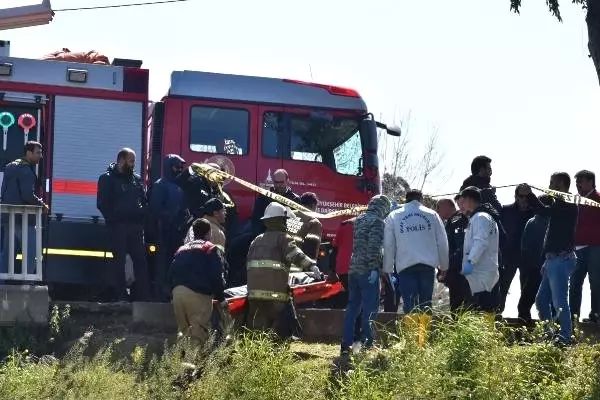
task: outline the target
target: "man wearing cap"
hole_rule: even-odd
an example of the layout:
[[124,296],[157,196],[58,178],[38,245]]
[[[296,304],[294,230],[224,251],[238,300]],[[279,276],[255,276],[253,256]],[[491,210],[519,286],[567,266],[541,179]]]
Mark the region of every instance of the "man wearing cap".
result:
[[176,251],[182,243],[187,232],[187,221],[189,217],[189,211],[185,205],[184,192],[177,183],[177,178],[183,170],[185,162],[183,158],[175,154],[168,154],[165,158],[163,164],[163,176],[152,185],[150,200],[150,208],[158,223],[158,252],[154,275],[154,294],[157,301],[169,301],[169,291],[165,281],[167,269]]
[[[225,222],[227,213],[223,203],[218,198],[212,198],[207,201],[202,209],[203,214],[202,218],[206,219],[211,225],[211,232],[208,240],[220,249],[223,253],[225,252],[226,238],[226,233],[223,225]],[[184,242],[187,243],[194,240],[193,227],[191,227],[188,232]]]
[[274,202],[267,206],[261,219],[265,225],[266,231],[251,242],[247,258],[247,284],[249,305],[247,318],[248,326],[257,330],[274,330],[279,334],[286,328],[280,323],[280,317],[283,311],[292,304],[289,285],[289,272],[292,264],[320,276],[320,272],[314,260],[305,255],[295,243],[294,239],[286,233],[286,222],[288,218],[296,218],[289,208]]

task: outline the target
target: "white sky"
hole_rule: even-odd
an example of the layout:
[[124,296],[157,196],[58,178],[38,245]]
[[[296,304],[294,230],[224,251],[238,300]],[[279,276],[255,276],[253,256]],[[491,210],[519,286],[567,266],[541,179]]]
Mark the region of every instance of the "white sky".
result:
[[[587,48],[587,34],[583,10],[567,1],[562,1],[563,24],[556,21],[549,13],[543,0],[524,2],[520,17],[509,11],[510,0],[375,0],[368,2],[353,0],[305,0],[301,2],[224,0],[218,1],[197,0],[183,3],[90,11],[57,13],[51,25],[0,32],[0,39],[11,40],[11,52],[13,56],[34,58],[64,47],[77,51],[97,50],[110,57],[142,59],[151,72],[151,97],[156,100],[167,92],[170,71],[186,69],[311,80],[309,64],[315,81],[352,87],[362,94],[374,115],[389,119],[412,112],[411,141],[417,161],[432,124],[438,126],[445,167],[452,175],[427,184],[425,191],[443,193],[456,191],[469,172],[470,161],[475,155],[485,154],[493,159],[493,184],[501,185],[525,181],[537,186],[547,186],[549,174],[560,169],[572,174],[583,168],[599,171],[593,137],[600,131],[600,89]],[[129,0],[51,0],[54,9],[125,3]],[[508,203],[512,200],[512,188],[498,191],[500,199]],[[17,2],[2,0],[3,8]]]
[[[416,159],[432,124],[438,125],[445,167],[454,174],[449,178],[431,182],[424,189],[437,193],[454,191],[468,174],[471,157],[484,153],[493,159],[494,174],[492,182],[499,185],[523,181],[546,186],[550,172],[560,168],[572,173],[584,168],[596,170],[595,147],[587,145],[600,129],[600,89],[587,49],[587,35],[583,11],[566,1],[562,8],[564,23],[559,23],[548,13],[543,0],[525,2],[520,16],[509,12],[509,0],[463,0],[459,1],[375,0],[369,3],[353,0],[286,2],[271,0],[234,0],[215,2],[197,0],[183,3],[91,11],[57,13],[51,25],[2,32],[1,38],[11,40],[11,51],[14,56],[37,57],[63,47],[78,51],[94,49],[113,57],[142,59],[151,72],[151,96],[158,100],[167,90],[170,70],[185,69],[310,79],[310,63],[315,81],[349,86],[358,89],[375,115],[391,120],[395,113],[404,115],[411,110],[414,119],[410,136]],[[52,0],[53,9],[123,3],[127,0]],[[498,192],[503,200],[511,201],[512,188]]]

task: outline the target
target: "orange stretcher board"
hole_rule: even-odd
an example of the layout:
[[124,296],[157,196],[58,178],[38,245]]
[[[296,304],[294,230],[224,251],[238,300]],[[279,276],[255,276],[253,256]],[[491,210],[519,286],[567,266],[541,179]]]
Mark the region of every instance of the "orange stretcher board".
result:
[[[340,282],[332,282],[322,281],[304,285],[293,286],[292,291],[295,304],[298,304],[325,299],[336,295],[345,290]],[[227,299],[230,315],[236,315],[242,312],[246,306],[247,302],[247,297],[234,297]],[[215,300],[213,304],[219,304]]]

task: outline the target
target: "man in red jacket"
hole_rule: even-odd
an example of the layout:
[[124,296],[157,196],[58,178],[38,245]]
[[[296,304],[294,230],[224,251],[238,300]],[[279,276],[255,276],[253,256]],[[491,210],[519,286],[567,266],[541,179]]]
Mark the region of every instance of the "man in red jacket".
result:
[[[574,320],[579,319],[582,297],[582,288],[586,275],[588,276],[591,294],[591,311],[589,316],[590,322],[600,323],[600,228],[600,208],[590,206],[580,205],[575,241],[577,257],[576,266],[570,277],[569,298],[570,309]],[[576,185],[579,195],[600,203],[600,195],[596,189],[595,182],[595,174],[587,170],[582,170],[575,175]]]

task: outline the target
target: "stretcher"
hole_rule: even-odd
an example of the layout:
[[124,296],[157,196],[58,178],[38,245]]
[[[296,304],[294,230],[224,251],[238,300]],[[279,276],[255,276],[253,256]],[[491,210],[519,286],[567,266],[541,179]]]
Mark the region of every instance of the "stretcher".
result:
[[[326,280],[304,284],[292,285],[291,288],[295,304],[300,304],[328,298],[336,295],[344,290],[343,285],[339,282],[329,282]],[[247,303],[247,296],[234,296],[226,299],[228,305],[229,313],[233,316],[241,314],[245,308]],[[218,302],[214,300],[214,304],[218,304]]]

